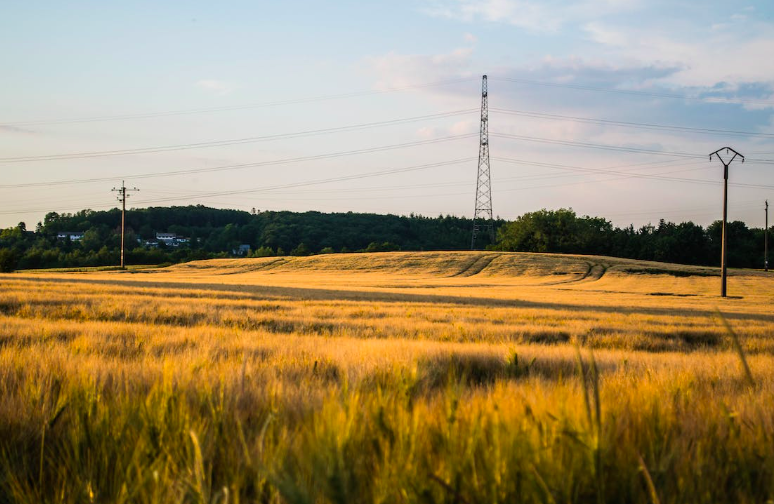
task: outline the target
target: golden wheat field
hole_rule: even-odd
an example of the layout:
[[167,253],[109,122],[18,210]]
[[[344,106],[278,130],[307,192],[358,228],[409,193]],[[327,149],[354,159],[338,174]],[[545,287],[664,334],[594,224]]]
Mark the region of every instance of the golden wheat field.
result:
[[774,499],[774,276],[752,271],[731,271],[728,299],[720,299],[718,270],[599,257],[484,252],[363,254],[198,261],[170,267],[98,272],[28,272],[0,275],[0,502],[287,502],[292,503],[495,502],[764,502]]

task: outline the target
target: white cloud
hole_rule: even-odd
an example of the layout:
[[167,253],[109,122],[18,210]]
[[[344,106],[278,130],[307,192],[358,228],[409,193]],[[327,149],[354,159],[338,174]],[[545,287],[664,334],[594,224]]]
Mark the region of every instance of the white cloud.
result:
[[429,15],[468,22],[480,21],[506,23],[532,32],[556,32],[567,24],[576,24],[592,21],[606,15],[627,11],[637,8],[641,5],[641,0],[584,0],[568,2],[560,0],[436,0],[424,11]]
[[229,83],[225,81],[221,80],[209,79],[201,80],[196,82],[196,86],[202,89],[210,91],[216,94],[221,96],[229,94],[233,91],[233,86]]
[[625,58],[647,62],[663,61],[667,58],[676,65],[682,66],[682,70],[671,76],[670,82],[677,85],[710,87],[719,82],[741,83],[748,82],[774,82],[774,67],[771,62],[771,56],[774,52],[774,25],[760,26],[752,30],[724,23],[679,32],[673,28],[655,28],[651,26],[613,28],[602,23],[589,23],[584,28],[592,40],[613,51],[610,55],[620,60]]
[[465,33],[463,36],[464,40],[469,43],[474,44],[478,41],[477,37],[471,33]]
[[461,135],[475,132],[479,131],[479,122],[472,120],[462,120],[454,123],[449,129],[449,133],[452,135]]
[[28,129],[11,125],[4,125],[0,124],[0,132],[5,132],[19,134],[38,134],[35,131]]
[[448,53],[442,53],[433,55],[388,53],[382,56],[368,58],[368,63],[377,76],[376,89],[380,90],[442,80],[470,75],[469,69],[471,62],[472,48],[467,47],[455,49]]
[[416,130],[415,134],[418,138],[425,139],[435,138],[435,137],[439,136],[437,129],[431,126],[426,126],[420,128]]
[[644,66],[680,66],[682,70],[671,75],[668,83],[678,86],[711,87],[719,82],[744,83],[755,82],[774,83],[774,67],[771,62],[771,56],[774,52],[774,23],[749,14],[755,10],[750,7],[739,8],[739,12],[713,23],[697,23],[684,17],[664,18],[661,10],[670,6],[659,1],[627,0],[429,0],[425,12],[434,16],[466,22],[486,22],[508,24],[530,31],[562,37],[571,36],[570,26],[579,28],[586,36],[586,40],[600,45],[576,49],[577,44],[571,45],[571,50],[582,50],[584,55],[602,58],[617,65],[628,64]]
[[597,22],[591,22],[584,25],[583,29],[588,35],[591,40],[601,44],[613,46],[625,46],[628,42],[628,35],[623,31],[617,30],[604,26]]

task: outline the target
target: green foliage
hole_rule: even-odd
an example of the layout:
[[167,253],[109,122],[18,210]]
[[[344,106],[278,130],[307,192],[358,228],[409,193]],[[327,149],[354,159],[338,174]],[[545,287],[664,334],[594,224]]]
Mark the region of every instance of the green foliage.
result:
[[[434,218],[415,215],[405,216],[349,213],[291,212],[262,212],[255,214],[233,210],[222,210],[198,206],[138,209],[127,212],[127,260],[129,264],[160,264],[229,256],[244,243],[254,250],[251,257],[284,256],[289,249],[292,255],[356,251],[365,252],[440,250],[469,250],[472,222],[468,219],[442,215]],[[616,228],[608,221],[600,217],[577,216],[571,208],[526,213],[512,222],[495,221],[498,240],[490,249],[513,251],[591,254],[700,265],[718,265],[720,254],[720,225],[717,221],[706,229],[690,222],[678,224],[662,221],[656,226]],[[83,210],[74,214],[49,213],[33,234],[23,224],[0,231],[0,247],[14,250],[18,269],[101,266],[115,264],[119,246],[120,210],[106,211]],[[761,267],[763,263],[762,251],[763,229],[749,229],[743,222],[730,222],[729,227],[729,266],[734,267]],[[169,247],[162,244],[156,249],[144,247],[139,240],[153,240],[157,232],[171,232],[191,239],[189,244],[178,247]],[[79,242],[57,239],[57,232],[76,231],[85,233]]]
[[[720,265],[721,222],[716,221],[705,229],[691,222],[677,224],[661,220],[657,226],[647,225],[635,230],[633,226],[615,229],[609,221],[598,217],[578,216],[572,209],[544,210],[527,213],[501,227],[498,233],[497,249],[509,251],[588,254],[697,265]],[[729,265],[735,267],[760,268],[763,263],[762,245],[763,241],[763,229],[750,229],[742,222],[728,222],[729,245]]]
[[17,259],[15,254],[12,250],[8,249],[0,249],[0,272],[5,273],[12,272],[16,269],[17,263]]
[[290,255],[293,256],[307,256],[311,255],[311,251],[302,241],[297,247],[292,250],[291,249]]
[[579,217],[570,209],[562,209],[554,211],[542,210],[525,214],[514,221],[502,227],[499,234],[501,249],[506,250],[541,252],[579,253],[596,253],[603,244],[604,236],[612,232],[612,224],[601,218]]
[[262,246],[252,252],[251,257],[270,257],[275,255],[275,253],[270,247]]
[[398,245],[389,242],[385,242],[380,244],[375,242],[371,242],[366,248],[359,252],[383,252],[398,251],[401,249]]
[[[198,206],[137,209],[127,212],[126,225],[127,260],[129,264],[159,264],[228,256],[242,244],[248,244],[253,251],[252,257],[283,256],[289,250],[296,254],[308,255],[322,251],[381,250],[467,250],[471,224],[468,219],[449,216],[427,217],[348,213],[292,212],[262,212],[254,214],[233,210],[222,210]],[[34,234],[27,232],[19,226],[0,231],[0,247],[11,247],[17,252],[20,268],[88,267],[113,264],[113,256],[119,249],[120,211],[113,209],[108,211],[85,210],[72,214],[48,213]],[[191,239],[187,245],[176,247],[159,244],[158,249],[139,246],[142,240],[153,240],[158,232],[169,232]],[[57,240],[57,232],[85,232],[81,241]],[[108,254],[101,250],[106,246]]]

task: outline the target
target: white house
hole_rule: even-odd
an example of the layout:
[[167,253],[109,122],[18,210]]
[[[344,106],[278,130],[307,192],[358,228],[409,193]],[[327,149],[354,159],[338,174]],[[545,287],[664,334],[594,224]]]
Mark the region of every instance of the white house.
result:
[[58,239],[74,241],[79,241],[83,238],[84,234],[83,232],[60,232],[56,235]]
[[176,234],[172,233],[156,233],[156,238],[157,240],[165,243],[169,243],[173,242],[176,238]]
[[242,244],[236,249],[232,249],[232,254],[235,255],[241,256],[245,256],[249,255],[251,249],[249,244]]
[[[190,239],[183,237],[179,237],[174,233],[156,233],[156,246],[159,243],[163,243],[168,246],[175,247],[189,243]],[[152,242],[148,242],[149,245]]]

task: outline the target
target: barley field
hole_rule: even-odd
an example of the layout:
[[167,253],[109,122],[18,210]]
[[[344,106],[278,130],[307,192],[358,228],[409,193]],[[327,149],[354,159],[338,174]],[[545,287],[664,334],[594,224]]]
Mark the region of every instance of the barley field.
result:
[[0,275],[0,503],[481,503],[522,502],[569,503],[774,502],[774,276],[752,271],[731,271],[728,299],[720,299],[718,270],[599,257],[484,252],[364,254],[200,261],[165,268],[122,271],[44,271]]

